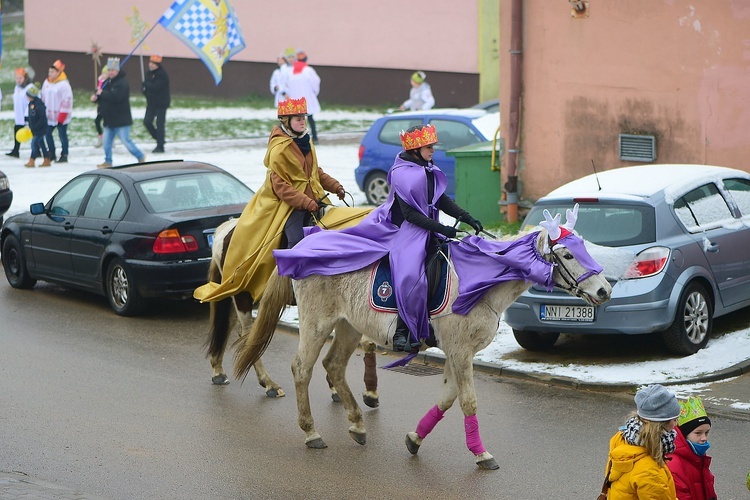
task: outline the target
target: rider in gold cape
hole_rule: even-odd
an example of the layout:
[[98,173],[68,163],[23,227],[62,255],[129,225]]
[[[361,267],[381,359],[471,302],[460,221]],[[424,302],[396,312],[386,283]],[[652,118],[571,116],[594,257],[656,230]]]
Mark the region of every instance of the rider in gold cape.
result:
[[330,208],[319,221],[317,215],[323,205],[330,205],[326,192],[336,193],[342,201],[346,192],[339,182],[319,168],[315,149],[308,134],[305,119],[307,113],[306,100],[302,98],[280,102],[278,108],[279,124],[272,130],[264,163],[268,170],[264,183],[247,205],[240,217],[229,245],[223,266],[221,283],[210,282],[194,290],[194,297],[202,302],[219,301],[245,291],[250,293],[254,301],[258,301],[276,264],[272,252],[276,248],[291,248],[303,238],[303,227],[317,224],[324,229],[342,228],[354,225],[370,212],[371,208]]

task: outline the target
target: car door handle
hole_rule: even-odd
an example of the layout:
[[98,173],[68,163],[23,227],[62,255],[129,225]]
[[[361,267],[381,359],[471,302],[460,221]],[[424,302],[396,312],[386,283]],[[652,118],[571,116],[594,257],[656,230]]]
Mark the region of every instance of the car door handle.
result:
[[102,234],[110,234],[114,231],[112,229],[107,226],[106,226],[102,228],[101,231]]
[[68,222],[66,222],[63,226],[64,230],[68,231],[74,229],[75,226],[72,224]]
[[714,253],[720,252],[719,251],[720,246],[716,243],[711,242],[707,245],[706,250],[706,251]]

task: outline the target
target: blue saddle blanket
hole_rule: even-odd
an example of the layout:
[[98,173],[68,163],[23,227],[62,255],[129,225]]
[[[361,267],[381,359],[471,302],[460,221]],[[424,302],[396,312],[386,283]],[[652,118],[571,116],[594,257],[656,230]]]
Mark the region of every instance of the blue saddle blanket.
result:
[[[370,281],[371,283],[370,305],[372,309],[381,312],[396,313],[398,312],[389,262],[389,257],[385,256],[373,267]],[[448,303],[451,277],[448,271],[448,262],[444,259],[440,259],[441,273],[441,277],[440,282],[432,296],[428,298],[428,308],[430,316],[436,315],[442,312],[446,307]]]

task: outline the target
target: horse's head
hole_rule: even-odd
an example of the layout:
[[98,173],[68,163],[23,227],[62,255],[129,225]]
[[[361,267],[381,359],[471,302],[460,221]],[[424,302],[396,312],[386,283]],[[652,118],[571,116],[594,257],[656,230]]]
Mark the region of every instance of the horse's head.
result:
[[539,224],[546,230],[547,234],[544,245],[544,256],[555,265],[552,278],[556,286],[565,290],[572,295],[580,297],[591,305],[599,305],[610,299],[612,289],[610,284],[601,274],[602,268],[590,255],[585,247],[584,241],[577,235],[573,231],[578,215],[578,204],[571,210],[566,210],[566,224],[560,225],[560,213],[553,218],[548,210],[544,210],[545,220]]

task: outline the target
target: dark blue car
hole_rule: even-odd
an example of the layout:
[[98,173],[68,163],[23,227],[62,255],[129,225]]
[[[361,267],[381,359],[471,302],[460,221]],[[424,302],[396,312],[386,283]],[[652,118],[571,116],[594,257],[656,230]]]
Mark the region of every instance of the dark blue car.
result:
[[10,207],[13,199],[13,194],[10,188],[9,182],[7,176],[0,170],[0,225],[3,221],[3,216],[7,211]]
[[436,128],[439,142],[436,146],[433,161],[446,175],[448,180],[447,194],[453,198],[455,191],[455,158],[446,154],[446,151],[476,143],[492,140],[500,124],[500,113],[489,113],[485,110],[471,108],[469,109],[435,109],[427,111],[402,112],[384,116],[375,121],[362,140],[359,151],[359,165],[355,170],[355,177],[359,187],[366,195],[368,202],[375,205],[383,204],[388,195],[389,187],[386,181],[388,171],[392,165],[397,154],[402,150],[399,133],[413,126],[423,124],[433,124]]

